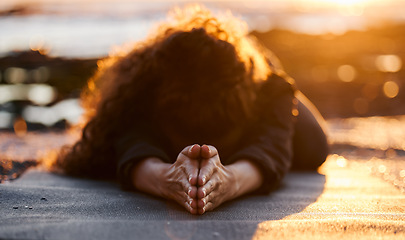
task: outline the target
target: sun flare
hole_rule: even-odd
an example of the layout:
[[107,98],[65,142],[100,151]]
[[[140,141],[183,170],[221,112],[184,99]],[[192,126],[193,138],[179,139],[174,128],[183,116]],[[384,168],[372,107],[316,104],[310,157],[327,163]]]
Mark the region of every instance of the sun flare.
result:
[[395,1],[393,0],[291,0],[294,1],[297,7],[300,11],[308,12],[317,11],[336,11],[343,15],[348,16],[359,16],[363,15],[365,9],[369,7],[380,5],[385,5]]
[[337,5],[349,6],[354,5],[363,4],[369,1],[367,0],[316,0],[319,1],[324,2]]
[[306,2],[310,4],[314,4],[325,7],[349,7],[354,6],[365,5],[378,2],[383,0],[301,0],[302,2]]

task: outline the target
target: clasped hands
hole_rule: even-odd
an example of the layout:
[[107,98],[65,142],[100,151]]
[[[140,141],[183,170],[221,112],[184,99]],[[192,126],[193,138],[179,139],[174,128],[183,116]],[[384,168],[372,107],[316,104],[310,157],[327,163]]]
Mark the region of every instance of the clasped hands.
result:
[[202,214],[215,208],[224,202],[235,198],[249,192],[253,191],[262,185],[262,176],[259,169],[251,162],[245,159],[241,159],[229,165],[222,165],[217,149],[209,145],[201,145],[196,144],[186,147],[182,150],[173,164],[165,163],[160,159],[152,157],[144,159],[133,168],[131,174],[134,187],[138,190],[158,196],[176,201],[188,211],[193,214]]
[[161,190],[163,197],[174,200],[184,207],[192,214],[202,214],[215,208],[225,201],[232,199],[237,191],[237,188],[234,174],[232,170],[221,164],[217,149],[214,146],[194,144],[183,149],[177,158],[176,162],[172,164],[163,174],[162,179],[162,188]]

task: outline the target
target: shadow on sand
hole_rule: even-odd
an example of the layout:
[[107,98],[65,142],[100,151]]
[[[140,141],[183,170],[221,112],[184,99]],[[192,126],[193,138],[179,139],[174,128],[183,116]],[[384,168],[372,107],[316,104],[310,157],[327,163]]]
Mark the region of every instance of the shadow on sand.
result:
[[69,239],[172,239],[180,240],[193,239],[251,239],[255,233],[258,224],[262,222],[282,219],[287,216],[298,213],[314,202],[323,191],[325,182],[324,176],[314,172],[294,172],[287,175],[281,188],[266,196],[249,196],[227,203],[213,211],[200,216],[193,216],[174,203],[139,193],[121,191],[116,183],[86,180],[61,176],[35,170],[30,170],[20,178],[7,184],[0,184],[0,200],[1,204],[0,213],[0,238],[15,239],[19,238],[42,239],[46,238]]
[[192,216],[186,213],[174,203],[169,203],[167,209],[168,216],[164,219],[168,221],[164,225],[165,234],[171,239],[251,239],[255,233],[258,225],[262,222],[280,220],[290,215],[298,213],[305,209],[309,205],[315,202],[324,190],[325,180],[325,176],[314,172],[294,172],[287,175],[282,185],[279,189],[268,195],[264,196],[248,196],[225,204],[214,211],[206,213],[201,216]]

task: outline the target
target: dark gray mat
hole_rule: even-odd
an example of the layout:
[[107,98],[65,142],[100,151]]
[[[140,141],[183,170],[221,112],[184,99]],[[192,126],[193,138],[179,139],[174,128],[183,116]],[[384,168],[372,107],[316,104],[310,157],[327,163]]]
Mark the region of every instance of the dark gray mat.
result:
[[259,223],[272,220],[278,220],[292,214],[298,213],[316,200],[323,190],[325,182],[325,177],[317,173],[291,173],[285,178],[282,188],[266,196],[249,196],[227,203],[213,212],[209,212],[201,216],[193,216],[174,203],[145,195],[141,193],[127,192],[120,190],[118,184],[110,182],[102,182],[65,177],[35,170],[30,170],[19,179],[0,185],[0,239],[7,239],[251,239],[255,232]]

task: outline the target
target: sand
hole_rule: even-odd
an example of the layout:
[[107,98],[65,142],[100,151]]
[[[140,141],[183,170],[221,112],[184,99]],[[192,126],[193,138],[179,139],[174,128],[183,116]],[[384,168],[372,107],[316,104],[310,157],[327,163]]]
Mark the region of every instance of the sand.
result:
[[[266,196],[248,196],[225,204],[214,211],[200,216],[192,216],[174,203],[142,194],[121,191],[117,183],[77,179],[52,174],[37,168],[31,168],[18,179],[0,184],[0,239],[343,239],[405,239],[405,196],[403,186],[405,176],[404,171],[403,148],[390,138],[396,138],[396,134],[384,136],[386,146],[372,146],[362,143],[348,143],[346,139],[361,138],[357,135],[342,134],[360,126],[353,126],[353,121],[367,123],[370,127],[363,138],[370,138],[375,127],[371,122],[378,121],[374,118],[342,121],[329,121],[333,146],[332,153],[318,172],[292,172],[287,175],[281,188]],[[58,138],[60,142],[67,141],[65,134],[44,136],[40,134],[36,136],[38,147],[47,148],[39,143],[42,136],[46,142],[51,138]],[[4,151],[4,142],[16,140],[0,138],[3,153],[8,152],[8,157],[19,152]],[[377,118],[383,122],[392,121],[387,118]],[[52,141],[55,148],[57,141]],[[390,127],[396,124],[383,125]]]

